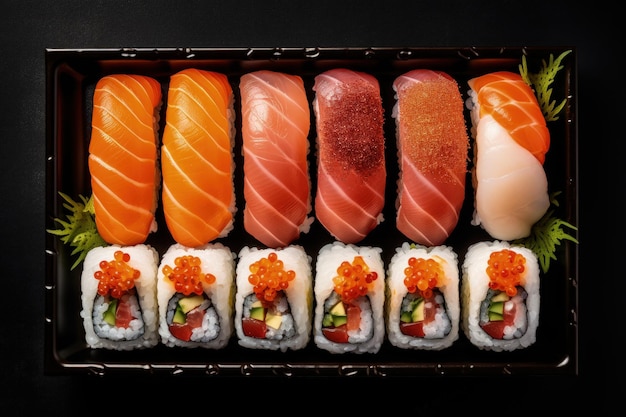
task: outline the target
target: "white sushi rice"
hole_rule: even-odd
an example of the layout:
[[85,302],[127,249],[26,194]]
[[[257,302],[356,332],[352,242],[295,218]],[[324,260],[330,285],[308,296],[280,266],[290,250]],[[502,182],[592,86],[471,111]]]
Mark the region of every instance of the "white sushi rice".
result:
[[[397,347],[408,349],[439,350],[450,347],[459,337],[460,304],[459,299],[459,281],[458,258],[452,247],[442,245],[430,247],[415,245],[405,242],[396,251],[390,262],[386,282],[386,318],[388,337],[391,344]],[[403,303],[408,292],[407,288],[404,284],[404,271],[411,257],[436,260],[443,267],[446,283],[437,289],[442,293],[435,298],[439,305],[445,305],[445,311],[438,311],[434,321],[423,327],[425,337],[421,338],[405,335],[400,330],[400,319]]]
[[[463,263],[461,288],[462,302],[462,317],[461,326],[465,334],[471,343],[483,350],[502,351],[510,351],[528,347],[536,341],[536,332],[539,322],[540,294],[540,277],[538,261],[531,249],[519,246],[514,246],[505,241],[496,241],[478,242],[469,247]],[[523,298],[523,292],[512,300],[518,306],[518,317],[516,317],[516,326],[505,330],[505,338],[501,340],[491,338],[480,326],[481,305],[487,296],[489,289],[489,278],[486,272],[489,256],[493,253],[503,249],[510,249],[523,255],[526,259],[526,269],[525,280],[521,284],[526,294],[525,304]],[[520,336],[517,328],[522,329],[526,327],[524,334]]]
[[[140,244],[133,246],[124,246],[114,245],[95,248],[89,251],[84,260],[81,278],[81,297],[82,309],[80,314],[85,332],[85,339],[88,346],[95,349],[102,348],[116,350],[129,350],[152,347],[158,344],[159,339],[158,330],[158,317],[156,293],[156,273],[158,261],[158,252],[149,245]],[[122,250],[130,255],[129,265],[140,271],[140,276],[135,282],[135,286],[139,305],[130,306],[134,315],[140,313],[143,320],[132,320],[129,329],[118,329],[102,323],[100,312],[104,313],[109,304],[97,295],[98,281],[93,274],[100,269],[99,263],[103,260],[108,261],[114,259],[114,253],[118,250]],[[98,327],[98,334],[94,327]]]
[[[311,257],[307,255],[303,247],[298,245],[291,245],[280,249],[248,247],[244,247],[239,251],[236,272],[236,282],[237,292],[235,298],[235,327],[239,345],[248,348],[286,351],[291,350],[298,350],[304,348],[310,340],[313,310],[313,279],[311,265]],[[243,317],[249,316],[249,306],[255,299],[253,287],[248,280],[250,273],[249,266],[260,259],[268,256],[271,252],[275,252],[279,259],[283,261],[285,270],[293,270],[296,276],[285,291],[286,297],[281,302],[288,302],[280,307],[285,311],[289,310],[291,314],[286,314],[280,328],[266,333],[266,339],[254,338],[244,334],[242,324]]]
[[235,147],[236,125],[235,127],[236,113],[234,107],[234,93],[231,93],[228,106],[227,113],[229,121],[229,131],[231,154],[231,168],[232,194],[231,203],[227,209],[233,214],[231,220],[219,234],[218,238],[226,237],[234,228],[234,223],[235,215],[237,211],[235,186],[234,177],[235,168],[234,151]]
[[[317,255],[314,292],[316,303],[313,334],[315,344],[320,348],[330,352],[340,354],[349,352],[358,353],[377,353],[382,345],[385,334],[384,308],[385,294],[385,272],[383,262],[381,257],[382,249],[377,247],[360,246],[338,242],[333,242],[322,247]],[[355,256],[362,256],[372,272],[377,272],[379,278],[374,281],[374,285],[365,298],[358,300],[361,308],[361,325],[359,331],[349,333],[349,343],[337,343],[329,340],[322,334],[322,323],[325,310],[325,303],[332,297],[336,297],[334,290],[333,278],[337,275],[337,269],[344,260],[352,262]]]
[[[158,271],[157,292],[159,311],[159,333],[163,344],[170,347],[176,346],[194,348],[221,349],[227,345],[233,333],[233,306],[235,290],[235,254],[228,248],[220,243],[211,243],[195,248],[191,248],[178,244],[171,245],[163,256]],[[182,295],[176,291],[173,285],[163,274],[163,267],[167,265],[174,266],[176,258],[188,255],[200,258],[202,274],[211,273],[216,277],[216,281],[212,284],[203,283],[203,290],[207,300],[199,307],[206,310],[202,326],[194,330],[190,341],[181,340],[172,335],[169,328],[174,313],[175,305]]]

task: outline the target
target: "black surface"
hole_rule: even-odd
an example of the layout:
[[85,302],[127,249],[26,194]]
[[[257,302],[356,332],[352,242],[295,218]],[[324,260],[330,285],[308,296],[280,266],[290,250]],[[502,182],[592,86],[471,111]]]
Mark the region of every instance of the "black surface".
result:
[[[301,5],[290,1],[169,2],[59,1],[53,3],[4,1],[0,21],[1,85],[0,155],[2,170],[2,222],[4,278],[2,356],[0,360],[0,405],[5,415],[19,415],[29,411],[53,411],[53,415],[103,407],[102,398],[121,399],[131,412],[150,405],[182,407],[182,403],[192,404],[207,413],[216,401],[233,410],[289,406],[286,412],[306,411],[322,412],[326,405],[342,406],[342,411],[365,412],[374,404],[389,405],[394,412],[412,411],[424,416],[443,407],[453,413],[486,408],[510,409],[509,415],[522,415],[539,410],[566,413],[587,405],[600,412],[617,403],[616,393],[624,393],[624,384],[619,382],[624,370],[619,341],[623,338],[622,317],[613,315],[621,301],[607,301],[607,294],[623,288],[619,252],[624,249],[620,202],[626,189],[618,160],[624,147],[619,123],[623,115],[624,82],[618,59],[622,53],[620,14],[601,5],[578,9],[568,1],[538,2],[428,2],[319,2]],[[553,46],[576,45],[578,60],[578,114],[580,166],[580,256],[578,325],[580,330],[579,371],[577,376],[472,377],[360,378],[323,379],[319,378],[216,379],[145,376],[44,376],[45,174],[45,48],[194,47],[235,47],[516,46]],[[133,400],[129,393],[142,386],[144,395]],[[224,400],[226,393],[233,393],[236,399]],[[243,405],[238,397],[252,400]]]

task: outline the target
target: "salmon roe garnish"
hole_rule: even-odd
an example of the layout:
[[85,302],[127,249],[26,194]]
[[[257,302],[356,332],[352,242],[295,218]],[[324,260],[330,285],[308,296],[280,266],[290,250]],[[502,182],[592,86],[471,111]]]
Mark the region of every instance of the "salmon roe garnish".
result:
[[429,258],[429,259],[410,257],[408,260],[408,265],[404,270],[405,277],[403,282],[407,288],[409,293],[416,293],[420,294],[427,299],[432,298],[433,293],[432,289],[445,284],[445,278],[442,266],[435,259]]
[[127,264],[130,260],[130,255],[118,249],[114,254],[114,259],[109,261],[105,260],[100,261],[99,265],[100,269],[94,273],[94,277],[99,281],[97,291],[99,295],[104,296],[109,295],[118,299],[130,290],[134,288],[136,279],[140,278],[140,271]]
[[173,269],[170,265],[165,265],[162,269],[164,276],[172,282],[176,291],[185,295],[189,295],[193,293],[199,295],[203,293],[203,283],[212,284],[216,281],[216,277],[210,273],[202,273],[201,266],[202,261],[199,257],[188,255],[177,257],[174,261],[174,265]]
[[279,292],[287,289],[290,281],[294,280],[296,275],[295,271],[291,270],[285,270],[283,261],[279,259],[275,252],[270,252],[267,257],[258,260],[252,263],[249,267],[250,274],[248,278],[249,283],[253,285],[253,289],[258,299],[263,302],[272,302]]
[[516,287],[522,283],[526,269],[526,258],[521,254],[509,249],[503,249],[492,253],[488,261],[488,265],[486,272],[490,279],[489,286],[491,289],[505,292],[510,296],[516,295],[517,291]]
[[370,271],[368,266],[362,256],[356,256],[351,263],[344,260],[336,270],[338,275],[333,278],[334,287],[334,291],[341,297],[342,301],[348,303],[360,296],[366,295],[373,285],[373,283],[378,277],[377,271]]

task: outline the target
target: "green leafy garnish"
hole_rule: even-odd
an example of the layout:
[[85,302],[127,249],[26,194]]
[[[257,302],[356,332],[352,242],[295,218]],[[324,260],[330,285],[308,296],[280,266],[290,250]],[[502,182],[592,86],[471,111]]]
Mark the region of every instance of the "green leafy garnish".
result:
[[47,229],[47,232],[60,237],[61,242],[74,248],[70,255],[80,254],[72,266],[71,270],[75,269],[84,259],[87,253],[93,248],[107,245],[98,232],[96,226],[94,216],[93,195],[89,199],[79,194],[80,202],[73,201],[67,194],[59,192],[59,195],[67,202],[62,205],[69,211],[66,221],[55,217],[54,221],[61,226],[57,229]]
[[[522,245],[532,250],[538,258],[541,268],[544,273],[548,272],[551,260],[556,260],[556,246],[560,245],[562,240],[568,240],[578,244],[578,240],[574,237],[563,230],[563,226],[567,227],[575,231],[578,230],[575,226],[558,218],[554,217],[554,209],[547,211],[541,219],[532,227],[530,235],[528,237],[516,240],[512,243]],[[551,204],[558,207],[558,202],[557,197],[560,192],[555,192],[550,195]]]
[[530,85],[534,90],[546,121],[553,121],[558,120],[558,115],[566,104],[565,98],[557,107],[555,99],[551,101],[552,88],[549,87],[553,82],[558,71],[565,67],[561,65],[561,61],[572,51],[568,50],[559,55],[555,60],[551,53],[548,62],[542,59],[542,67],[538,73],[529,73],[526,59],[526,55],[522,56],[522,62],[519,66],[520,74],[526,83]]

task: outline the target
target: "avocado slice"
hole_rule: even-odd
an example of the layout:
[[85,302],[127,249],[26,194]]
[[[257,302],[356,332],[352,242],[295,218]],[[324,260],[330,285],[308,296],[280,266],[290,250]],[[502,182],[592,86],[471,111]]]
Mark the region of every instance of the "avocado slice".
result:
[[341,301],[336,304],[330,309],[330,313],[334,316],[346,316],[346,313],[345,308],[343,302],[342,303]]
[[331,314],[329,313],[325,313],[322,320],[322,326],[325,327],[329,327],[333,325],[333,319]]
[[251,307],[250,312],[250,318],[262,321],[265,319],[265,310],[262,306],[258,306],[256,307]]
[[118,301],[117,299],[111,299],[111,300],[107,309],[103,315],[103,321],[112,326],[116,326],[115,325],[116,310]]
[[276,329],[280,328],[280,326],[282,322],[282,318],[280,315],[274,314],[268,311],[266,315],[265,321],[266,325],[272,328]]
[[412,317],[412,312],[410,311],[405,311],[401,313],[401,317],[400,318],[401,322],[408,323],[410,323],[412,320],[411,315]]
[[347,323],[347,316],[338,316],[332,315],[332,322],[333,326],[337,327]]
[[204,301],[204,297],[201,295],[194,295],[192,296],[188,296],[181,298],[178,302],[178,304],[181,308],[183,313],[187,313],[193,309],[199,306]]
[[502,321],[503,319],[503,315],[492,311],[489,311],[488,313],[488,317],[489,321]]
[[506,294],[507,293],[502,291],[493,296],[490,301],[493,303],[494,302],[498,302],[507,301],[511,298]]
[[186,323],[186,314],[184,313],[180,304],[177,304],[172,321],[173,323],[182,324]]
[[424,299],[420,298],[418,302],[415,305],[411,314],[411,321],[414,322],[419,322],[424,320]]
[[491,301],[488,311],[502,315],[504,311],[504,303],[503,301],[499,301],[495,302]]

